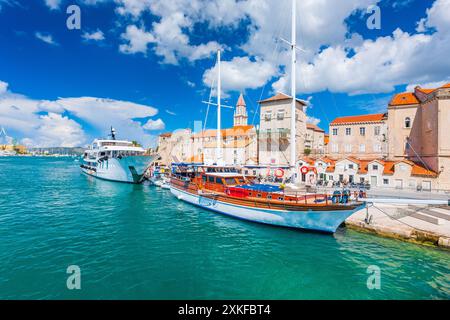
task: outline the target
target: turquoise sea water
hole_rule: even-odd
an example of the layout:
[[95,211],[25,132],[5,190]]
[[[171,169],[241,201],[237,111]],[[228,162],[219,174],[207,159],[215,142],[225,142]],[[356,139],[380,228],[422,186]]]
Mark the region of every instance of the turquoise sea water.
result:
[[[254,224],[238,220],[200,209],[179,201],[167,191],[148,186],[138,186],[97,180],[82,174],[73,159],[49,158],[0,158],[0,299],[11,299],[260,299],[450,299],[450,252],[377,237],[343,229],[332,236]],[[68,265],[78,265],[81,270],[81,290],[68,290],[66,286]],[[367,289],[367,267],[377,265],[381,271],[381,290]]]

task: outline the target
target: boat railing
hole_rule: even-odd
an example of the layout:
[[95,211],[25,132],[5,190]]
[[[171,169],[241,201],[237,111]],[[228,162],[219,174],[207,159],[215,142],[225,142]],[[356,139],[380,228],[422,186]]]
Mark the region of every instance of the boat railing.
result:
[[[323,203],[325,205],[329,205],[330,203],[337,204],[346,204],[359,201],[359,199],[367,197],[364,192],[352,192],[349,190],[335,190],[332,194],[326,193],[305,193],[302,191],[290,191],[287,193],[283,191],[267,192],[260,192],[256,191],[256,195],[252,192],[243,196],[247,198],[253,198],[256,206],[258,199],[267,201],[267,205],[270,207],[270,203],[274,201],[281,202],[284,206],[295,203],[296,205],[301,204],[307,205],[312,203],[315,204]],[[230,194],[227,189],[224,193]]]

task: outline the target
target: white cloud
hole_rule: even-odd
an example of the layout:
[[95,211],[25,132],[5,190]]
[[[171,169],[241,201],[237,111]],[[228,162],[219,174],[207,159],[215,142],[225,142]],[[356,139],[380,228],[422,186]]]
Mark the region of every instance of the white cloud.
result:
[[[290,9],[291,1],[287,0],[274,1],[270,0],[175,0],[171,1],[157,0],[118,0],[118,13],[130,17],[135,21],[139,20],[144,12],[150,12],[160,19],[147,31],[134,25],[128,26],[122,37],[126,42],[120,46],[120,51],[127,53],[147,53],[148,44],[154,44],[154,52],[163,58],[163,64],[177,64],[182,59],[194,61],[210,57],[221,45],[214,41],[197,44],[191,43],[192,33],[196,24],[203,23],[209,28],[226,27],[231,31],[244,19],[248,19],[249,38],[241,47],[248,55],[245,67],[253,72],[254,80],[242,72],[239,79],[230,74],[237,74],[243,62],[237,57],[230,61],[236,63],[235,67],[229,67],[230,81],[230,89],[256,88],[264,85],[280,68],[289,64],[289,53],[281,43],[275,48],[275,40],[279,37],[290,38]],[[344,20],[358,10],[364,11],[370,5],[374,4],[374,0],[349,0],[337,5],[332,0],[305,0],[298,3],[298,32],[301,46],[306,48],[309,52],[299,60],[312,61],[322,46],[336,46],[342,43],[354,44],[362,42],[362,38],[356,34],[347,40],[348,30]],[[262,66],[265,73],[260,75],[257,68]],[[266,81],[261,83],[261,77]]]
[[450,33],[450,14],[449,16],[450,8],[450,0],[436,0],[431,8],[427,10],[427,17],[419,21],[419,32],[422,32],[429,28],[436,28],[437,31],[441,33]]
[[165,125],[161,118],[156,120],[149,119],[145,125],[144,124],[143,128],[150,131],[154,131],[161,130],[165,129]]
[[45,0],[46,5],[52,10],[56,10],[59,9],[61,2],[61,0]]
[[96,31],[90,33],[88,32],[84,32],[81,37],[87,41],[101,41],[105,39],[104,34],[101,30],[97,29]]
[[0,95],[1,95],[7,92],[8,87],[8,83],[1,81],[0,82]]
[[311,123],[312,124],[317,125],[319,124],[321,120],[312,116],[308,116],[307,119],[307,123]]
[[[367,93],[383,93],[392,92],[397,85],[404,85],[412,82],[419,83],[440,82],[448,77],[450,70],[450,62],[446,57],[450,51],[450,18],[447,13],[450,9],[450,0],[436,0],[427,12],[427,17],[419,22],[416,30],[423,31],[433,29],[438,32],[427,34],[410,34],[399,29],[395,30],[391,36],[380,37],[374,40],[364,40],[358,35],[352,35],[357,41],[343,41],[337,37],[335,42],[323,51],[310,55],[299,54],[299,65],[297,69],[297,91],[304,93],[309,93],[327,90],[334,92],[348,93],[352,95]],[[289,89],[290,76],[282,76],[273,86],[274,90],[285,91]],[[307,45],[307,49],[312,48]]]
[[83,130],[81,125],[65,116],[54,113],[49,113],[46,115],[41,115],[39,118],[39,124],[36,126],[33,138],[24,138],[27,145],[35,145],[49,147],[61,146],[68,147],[76,147],[86,142],[87,138]]
[[433,89],[441,87],[444,85],[448,83],[450,83],[450,78],[447,78],[447,80],[439,81],[435,82],[421,83],[409,84],[406,89],[406,91],[411,92],[413,92],[416,87],[419,86],[422,88],[427,89]]
[[[221,64],[221,71],[222,87],[224,92],[231,91],[243,91],[250,88],[255,89],[261,87],[277,74],[277,69],[270,63],[256,59],[255,61],[251,61],[248,57],[236,57],[229,61],[223,61]],[[214,66],[213,68],[206,70],[203,76],[203,82],[206,86],[210,86],[214,82],[217,77],[217,66]]]
[[[374,41],[366,40],[359,46],[352,48],[355,53],[351,58],[348,54],[348,48],[341,46],[329,47],[314,57],[313,61],[309,63],[305,62],[301,63],[297,70],[298,83],[297,88],[300,92],[309,93],[327,90],[352,94],[375,93],[385,93],[393,91],[396,85],[406,84],[412,81],[421,83],[437,81],[447,77],[450,70],[450,62],[445,57],[450,50],[450,38],[442,37],[438,34],[429,35],[421,34],[409,34],[398,29],[391,36],[381,37]],[[286,90],[289,81],[284,76],[272,86],[277,90]]]
[[48,44],[53,45],[57,45],[59,44],[55,42],[51,34],[45,34],[40,32],[36,32],[35,34],[36,38]]
[[[143,119],[155,116],[159,110],[152,107],[124,101],[91,97],[67,98],[60,98],[56,100],[34,100],[22,95],[7,92],[0,96],[0,123],[11,132],[15,133],[27,142],[37,146],[68,146],[83,145],[98,136],[106,136],[111,125],[117,129],[118,136],[131,140],[137,140],[147,146],[153,144],[156,138],[145,132],[144,126],[136,119]],[[90,133],[85,132],[84,126],[92,129]]]
[[129,43],[120,45],[119,49],[121,52],[129,54],[142,53],[146,54],[148,44],[155,42],[155,40],[152,34],[148,33],[143,29],[139,28],[134,25],[129,25],[126,30],[126,32],[121,35],[121,38],[127,41]]
[[[234,20],[230,18],[237,16],[232,12],[237,12],[236,8],[232,5],[240,2],[235,0],[227,0],[223,1],[181,0],[168,1],[160,0],[147,1],[127,0],[119,0],[120,7],[116,10],[123,15],[130,15],[136,20],[143,12],[148,11],[159,18],[159,21],[153,22],[151,30],[147,32],[140,28],[128,26],[126,32],[121,36],[127,43],[120,45],[120,51],[126,53],[135,53],[139,52],[146,53],[148,43],[155,43],[154,50],[157,55],[163,58],[162,63],[177,65],[181,59],[186,59],[191,62],[209,57],[222,46],[215,41],[210,41],[205,43],[193,44],[188,34],[193,28],[195,23],[204,22],[209,22],[215,25],[227,24],[231,23],[235,24],[240,19]],[[212,18],[213,17],[205,12],[209,11],[213,11],[216,10],[214,17],[222,16],[224,19]]]

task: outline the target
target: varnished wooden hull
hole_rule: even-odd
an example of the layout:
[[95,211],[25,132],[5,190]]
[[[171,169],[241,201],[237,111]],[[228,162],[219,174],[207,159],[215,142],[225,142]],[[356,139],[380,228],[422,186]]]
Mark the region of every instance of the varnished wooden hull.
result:
[[296,204],[285,204],[269,203],[266,201],[251,201],[244,199],[239,199],[223,195],[207,193],[208,192],[199,193],[191,184],[187,183],[184,187],[176,184],[171,184],[171,192],[179,199],[203,208],[237,218],[255,222],[279,226],[334,233],[339,226],[344,222],[346,218],[362,208],[363,204],[351,205],[319,205],[315,206]]

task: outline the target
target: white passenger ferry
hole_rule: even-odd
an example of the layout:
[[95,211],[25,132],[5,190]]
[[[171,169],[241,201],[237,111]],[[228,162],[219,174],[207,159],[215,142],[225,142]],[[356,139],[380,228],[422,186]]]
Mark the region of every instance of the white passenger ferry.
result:
[[83,158],[83,164],[80,166],[83,172],[94,177],[106,180],[121,182],[133,183],[137,184],[143,181],[145,172],[153,161],[155,156],[146,155],[146,150],[139,146],[135,146],[132,142],[124,140],[116,140],[115,130],[111,127],[111,139],[98,139],[94,140],[89,149],[85,150]]

